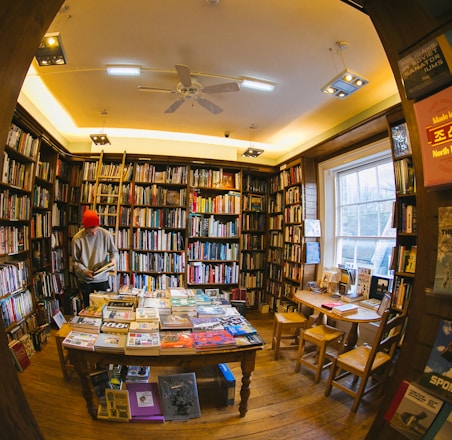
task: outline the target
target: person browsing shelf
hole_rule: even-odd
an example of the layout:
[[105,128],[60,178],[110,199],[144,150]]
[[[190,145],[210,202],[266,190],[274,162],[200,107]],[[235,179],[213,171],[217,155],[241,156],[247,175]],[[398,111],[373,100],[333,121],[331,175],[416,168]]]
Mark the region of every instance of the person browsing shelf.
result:
[[87,210],[83,213],[82,222],[83,228],[75,234],[72,240],[72,248],[73,266],[85,307],[89,306],[89,294],[95,291],[108,291],[111,287],[109,281],[109,274],[108,270],[104,271],[97,270],[109,262],[115,264],[118,256],[118,250],[114,243],[113,237],[111,233],[100,226],[100,222],[99,217],[95,211]]

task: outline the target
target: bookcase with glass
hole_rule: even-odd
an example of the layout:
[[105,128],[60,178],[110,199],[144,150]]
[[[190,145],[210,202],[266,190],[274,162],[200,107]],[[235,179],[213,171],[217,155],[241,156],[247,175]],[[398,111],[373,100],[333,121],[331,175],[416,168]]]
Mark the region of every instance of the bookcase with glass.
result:
[[394,272],[392,299],[391,305],[394,310],[402,312],[407,309],[413,288],[414,279],[416,268],[417,234],[416,193],[416,181],[413,164],[411,146],[407,124],[399,115],[388,116],[390,138],[394,163],[394,169],[396,192],[396,197],[394,213],[394,225],[397,231],[397,243],[393,251],[391,268]]
[[280,174],[279,173],[269,178],[268,185],[268,195],[267,238],[266,248],[267,250],[267,266],[266,289],[267,298],[266,301],[269,305],[269,310],[276,311],[282,295],[283,252],[283,188]]
[[131,243],[132,247],[130,268],[132,272],[131,284],[137,288],[145,288],[150,291],[160,289],[185,286],[186,256],[187,193],[188,165],[176,165],[156,164],[146,161],[140,161],[135,164],[132,222],[132,236]]
[[0,189],[0,295],[1,316],[9,339],[18,339],[36,329],[39,324],[36,313],[36,301],[32,291],[30,233],[32,193],[36,161],[39,149],[39,138],[33,134],[27,123],[16,113],[8,134],[3,155]]
[[189,174],[189,185],[190,191],[189,200],[188,233],[188,254],[187,285],[209,287],[214,286],[226,289],[239,285],[239,265],[241,197],[241,173],[239,169],[216,167],[206,168],[191,167]]
[[266,246],[266,220],[267,212],[266,208],[267,196],[267,178],[263,176],[242,173],[242,221],[240,239],[240,268],[239,283],[241,288],[246,288],[247,292],[247,307],[254,307],[261,303],[265,303],[264,287],[266,260],[265,250]]

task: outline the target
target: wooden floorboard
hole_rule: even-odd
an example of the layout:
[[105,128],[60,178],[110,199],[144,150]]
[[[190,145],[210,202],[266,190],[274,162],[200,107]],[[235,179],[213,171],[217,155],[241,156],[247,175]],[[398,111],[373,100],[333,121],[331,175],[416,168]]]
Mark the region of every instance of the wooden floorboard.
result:
[[[356,415],[350,412],[351,398],[334,388],[329,398],[323,395],[328,371],[324,372],[319,384],[313,384],[313,373],[303,368],[298,374],[294,372],[296,351],[282,351],[278,361],[274,361],[271,347],[272,315],[251,311],[246,315],[266,341],[264,349],[257,354],[256,370],[253,374],[247,415],[241,419],[238,414],[240,379],[240,368],[238,364],[229,364],[238,381],[234,406],[221,407],[213,384],[208,382],[208,371],[198,371],[201,417],[184,422],[167,421],[163,424],[133,423],[127,424],[92,420],[88,415],[77,376],[72,373],[70,381],[64,381],[60,368],[55,342],[54,333],[43,350],[32,357],[31,364],[19,377],[32,410],[44,435],[47,440],[96,440],[113,438],[117,440],[140,438],[183,440],[202,438],[213,440],[245,439],[250,440],[319,440],[332,439],[345,440],[360,440],[365,438],[378,408],[379,399],[370,394],[364,398]],[[151,368],[151,380],[156,382],[158,374],[166,370]]]

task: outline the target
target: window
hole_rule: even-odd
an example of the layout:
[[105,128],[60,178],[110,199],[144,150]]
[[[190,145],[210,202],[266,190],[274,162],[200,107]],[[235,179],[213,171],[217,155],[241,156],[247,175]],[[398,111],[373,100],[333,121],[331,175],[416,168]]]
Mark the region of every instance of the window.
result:
[[392,225],[393,206],[395,199],[395,190],[393,164],[389,146],[389,140],[385,140],[320,164],[319,168],[320,194],[324,195],[321,205],[320,213],[325,232],[323,242],[324,267],[335,267],[339,264],[347,264],[354,268],[361,267],[371,268],[374,275],[388,275],[392,250],[396,242],[396,232]]

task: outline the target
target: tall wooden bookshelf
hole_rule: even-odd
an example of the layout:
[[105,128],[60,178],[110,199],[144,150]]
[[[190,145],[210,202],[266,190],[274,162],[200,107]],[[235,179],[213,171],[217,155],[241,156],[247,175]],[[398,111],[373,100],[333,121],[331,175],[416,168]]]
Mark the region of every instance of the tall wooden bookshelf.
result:
[[36,299],[33,293],[31,266],[30,230],[32,210],[32,193],[35,170],[35,162],[37,158],[39,149],[39,138],[33,134],[28,122],[22,119],[16,111],[14,120],[10,128],[5,147],[2,164],[2,174],[0,186],[0,250],[1,274],[0,295],[1,315],[6,331],[10,338],[17,339],[36,328],[39,324],[36,313]]
[[239,281],[240,287],[247,289],[247,307],[255,307],[259,304],[266,303],[265,286],[266,254],[265,256],[266,244],[267,210],[267,176],[257,175],[242,172],[242,206],[240,242],[240,270]]
[[267,242],[266,246],[267,252],[267,270],[266,287],[267,299],[266,301],[269,305],[270,310],[277,311],[278,304],[282,295],[283,252],[283,227],[284,223],[283,218],[283,188],[280,174],[279,173],[269,178],[268,187],[268,193]]
[[239,169],[219,167],[191,167],[189,175],[189,189],[188,252],[187,285],[194,287],[220,288],[227,289],[239,286],[239,251],[241,200],[241,174]]
[[400,111],[387,116],[389,135],[393,157],[396,192],[396,197],[394,213],[394,223],[397,233],[397,243],[393,251],[392,266],[394,274],[391,305],[394,310],[400,312],[406,312],[408,308],[413,289],[416,268],[417,246],[416,180],[413,163],[411,144],[407,124]]
[[188,166],[181,165],[156,164],[149,161],[140,161],[135,164],[133,199],[131,253],[132,286],[140,288],[146,287],[149,291],[172,287],[182,287],[186,285],[186,262],[187,224],[187,196]]

